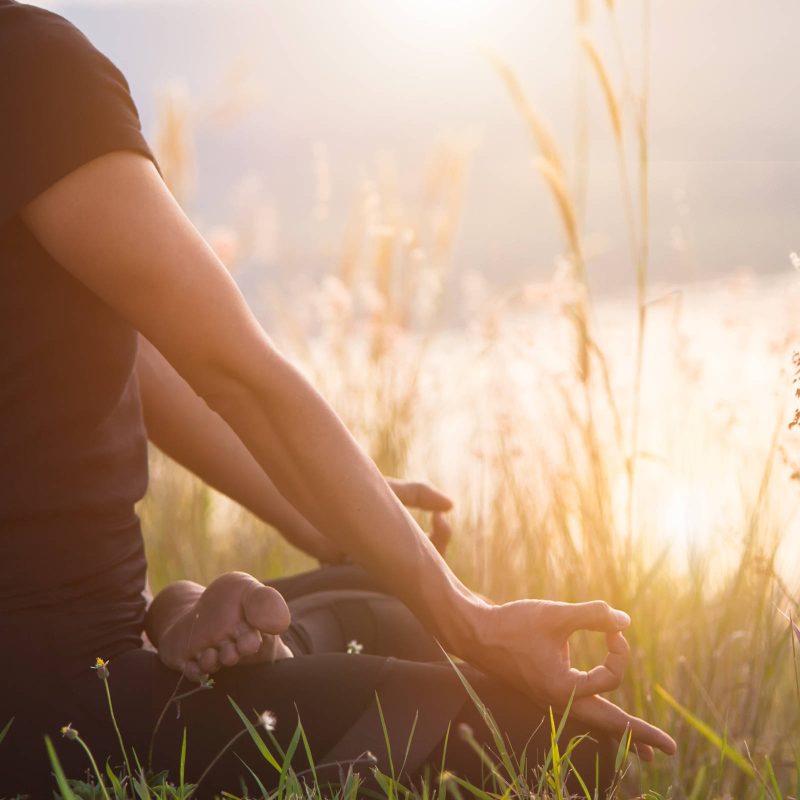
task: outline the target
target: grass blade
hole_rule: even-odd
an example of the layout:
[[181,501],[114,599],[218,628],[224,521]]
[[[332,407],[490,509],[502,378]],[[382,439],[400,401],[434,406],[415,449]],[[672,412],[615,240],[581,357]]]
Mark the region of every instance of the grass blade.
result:
[[50,762],[54,773],[59,790],[61,793],[63,800],[80,800],[70,787],[65,776],[59,760],[49,737],[45,735],[45,744]]
[[5,725],[0,733],[0,744],[4,740],[16,718],[12,717]]
[[755,778],[755,773],[750,763],[736,750],[721,737],[708,725],[679,703],[668,691],[658,684],[655,684],[655,691],[665,702],[682,716],[693,728],[718,749],[722,757],[729,760],[750,778]]
[[180,759],[179,770],[180,792],[181,800],[183,800],[184,795],[185,773],[185,767],[187,747],[187,729],[184,725]]
[[229,696],[229,701],[242,721],[250,736],[263,758],[279,773],[281,772],[281,766],[272,754],[254,726],[231,697]]

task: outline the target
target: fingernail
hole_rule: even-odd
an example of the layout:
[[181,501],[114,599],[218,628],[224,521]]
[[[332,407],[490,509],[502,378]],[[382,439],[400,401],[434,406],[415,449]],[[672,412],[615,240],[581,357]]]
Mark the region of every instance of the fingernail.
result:
[[619,610],[615,610],[614,614],[617,622],[620,628],[624,628],[629,626],[631,622],[630,616],[626,612]]

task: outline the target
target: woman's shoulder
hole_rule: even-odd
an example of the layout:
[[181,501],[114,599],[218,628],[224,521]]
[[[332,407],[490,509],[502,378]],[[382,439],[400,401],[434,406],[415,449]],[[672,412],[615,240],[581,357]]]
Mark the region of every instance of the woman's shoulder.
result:
[[[11,0],[0,0],[0,62],[3,66],[3,71],[14,68],[39,70],[51,64],[65,67],[63,58],[94,58],[99,55],[88,39],[76,26],[60,15],[47,9]],[[25,74],[18,74],[18,79],[23,79]]]
[[116,150],[134,150],[152,158],[142,134],[138,113],[123,74],[72,23],[55,13],[23,3],[0,0],[0,121],[0,224],[58,180],[94,158]]

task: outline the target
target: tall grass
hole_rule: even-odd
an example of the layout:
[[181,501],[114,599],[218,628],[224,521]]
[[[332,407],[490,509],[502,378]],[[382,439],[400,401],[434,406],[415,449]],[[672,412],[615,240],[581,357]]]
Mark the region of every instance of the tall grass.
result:
[[[539,176],[551,192],[567,250],[552,281],[493,296],[487,292],[457,297],[452,254],[470,156],[463,146],[441,146],[424,173],[418,206],[403,208],[385,175],[366,184],[355,202],[339,260],[309,298],[282,297],[273,306],[276,339],[307,371],[386,474],[423,474],[455,493],[453,567],[472,587],[498,600],[531,596],[577,601],[599,597],[632,612],[632,668],[614,700],[672,732],[679,744],[678,755],[626,773],[619,786],[623,796],[773,798],[799,795],[800,697],[792,619],[800,615],[788,536],[797,496],[788,465],[797,449],[781,394],[781,369],[800,330],[773,314],[784,288],[756,290],[732,282],[709,289],[666,294],[648,285],[649,200],[648,195],[649,7],[642,5],[643,60],[640,88],[635,92],[613,2],[604,11],[614,33],[619,79],[591,36],[589,3],[579,3],[579,40],[587,78],[592,76],[610,122],[590,128],[592,137],[610,130],[619,158],[621,203],[630,239],[633,301],[593,300],[589,290],[590,261],[583,238],[585,177],[578,157],[573,174],[558,141],[526,96],[520,77],[496,54],[490,60],[531,134]],[[154,451],[150,497],[142,505],[154,588],[183,576],[205,581],[232,567],[268,577],[310,565],[276,536]],[[182,192],[187,185],[183,117],[172,108],[166,119],[162,146],[179,150],[166,159]],[[443,302],[467,306],[473,324],[457,331],[444,326]],[[588,662],[602,655],[598,641],[578,636],[573,652]],[[756,331],[751,321],[766,298],[773,310],[769,325]],[[454,775],[448,792],[469,794]],[[578,117],[583,127],[593,124],[585,109]]]

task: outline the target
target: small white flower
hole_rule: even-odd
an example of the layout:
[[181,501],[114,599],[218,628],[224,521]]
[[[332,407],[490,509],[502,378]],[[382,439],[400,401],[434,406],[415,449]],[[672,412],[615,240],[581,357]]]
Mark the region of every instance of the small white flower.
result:
[[800,271],[800,257],[797,252],[790,252],[790,260],[795,270]]
[[354,639],[347,643],[347,654],[358,654],[362,653],[363,649],[363,645]]
[[266,731],[271,732],[275,730],[277,722],[277,718],[273,712],[268,710],[261,713],[259,716],[258,724],[263,727]]

